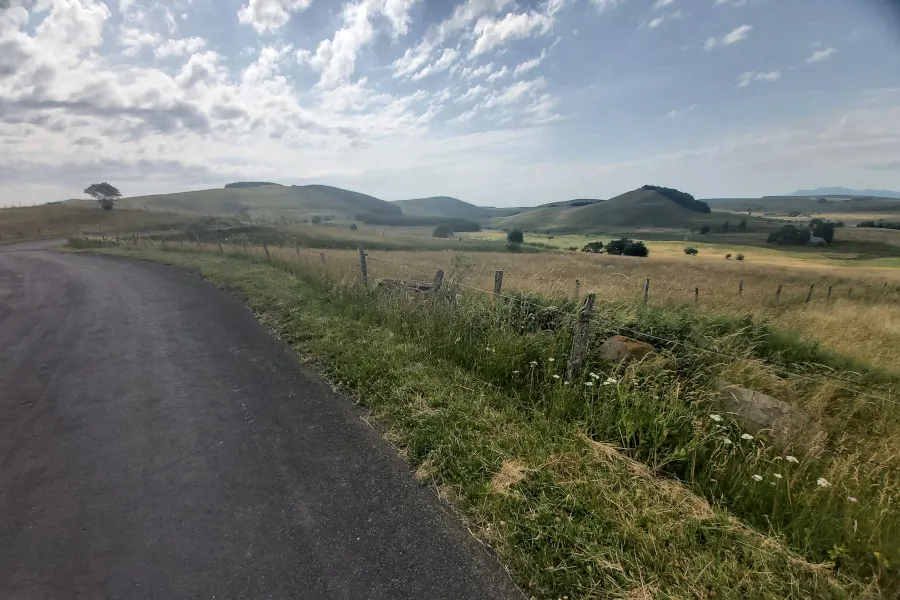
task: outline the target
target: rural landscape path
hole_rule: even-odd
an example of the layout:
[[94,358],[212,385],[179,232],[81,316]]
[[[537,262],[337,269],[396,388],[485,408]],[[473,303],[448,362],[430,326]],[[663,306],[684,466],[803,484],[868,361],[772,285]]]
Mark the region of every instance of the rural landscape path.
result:
[[521,598],[501,567],[439,503],[432,492],[416,484],[408,468],[348,400],[333,393],[322,380],[299,364],[295,353],[263,329],[243,305],[195,275],[148,261],[48,252],[45,244],[0,247],[0,541],[0,598],[37,600],[65,598],[430,599]]

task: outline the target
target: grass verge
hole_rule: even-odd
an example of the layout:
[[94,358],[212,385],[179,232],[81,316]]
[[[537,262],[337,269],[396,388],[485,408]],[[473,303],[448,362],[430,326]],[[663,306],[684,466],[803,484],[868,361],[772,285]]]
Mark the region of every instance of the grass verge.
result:
[[[877,597],[896,583],[888,554],[896,511],[878,500],[878,490],[857,493],[857,503],[838,502],[848,481],[833,496],[820,493],[812,478],[830,476],[840,461],[800,460],[795,468],[758,442],[722,444],[723,439],[741,439],[732,422],[713,427],[702,408],[710,363],[627,373],[608,372],[617,383],[605,386],[590,378],[567,385],[557,377],[567,345],[566,335],[541,326],[526,332],[508,325],[521,319],[462,302],[436,310],[431,306],[371,295],[324,279],[299,265],[275,266],[234,256],[181,252],[140,251],[141,256],[197,270],[218,285],[239,290],[258,317],[308,358],[314,359],[338,386],[351,391],[367,404],[420,476],[459,509],[474,533],[495,549],[528,594],[539,598],[622,597],[812,598]],[[854,509],[863,532],[843,539],[853,522]],[[818,528],[824,514],[841,522]],[[872,505],[884,511],[880,520],[870,518]],[[773,505],[788,497],[788,508]],[[810,560],[830,560],[837,564],[816,564]],[[866,555],[879,552],[874,563]],[[862,487],[873,483],[866,474]]]

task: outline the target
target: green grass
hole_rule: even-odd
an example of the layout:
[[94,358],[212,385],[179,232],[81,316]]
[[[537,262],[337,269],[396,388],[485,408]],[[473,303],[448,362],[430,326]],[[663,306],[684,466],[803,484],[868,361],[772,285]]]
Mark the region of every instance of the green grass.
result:
[[[868,439],[895,439],[900,428],[896,405],[877,405],[834,389],[820,421],[835,438],[827,451],[796,447],[787,450],[802,459],[796,465],[761,440],[742,440],[737,423],[711,420],[707,403],[714,380],[720,376],[815,403],[824,391],[802,380],[784,382],[769,365],[810,363],[810,370],[859,369],[868,385],[895,386],[893,376],[852,363],[745,318],[709,318],[667,308],[639,309],[628,303],[602,303],[593,343],[624,327],[719,350],[719,357],[677,346],[659,347],[660,361],[624,371],[591,357],[586,369],[597,374],[565,385],[563,369],[570,343],[571,305],[550,305],[536,297],[491,307],[482,298],[463,296],[456,300],[412,301],[370,293],[318,275],[297,263],[266,264],[241,256],[141,250],[141,255],[198,270],[217,284],[240,290],[253,311],[303,354],[318,362],[337,385],[358,395],[371,409],[422,477],[460,510],[477,536],[493,547],[526,591],[537,597],[623,597],[641,592],[660,597],[812,598],[888,595],[898,593],[898,488],[896,456],[883,456]],[[816,484],[821,476],[834,484],[828,489]],[[731,352],[741,356],[736,362],[721,357]],[[600,385],[610,375],[619,383]]]

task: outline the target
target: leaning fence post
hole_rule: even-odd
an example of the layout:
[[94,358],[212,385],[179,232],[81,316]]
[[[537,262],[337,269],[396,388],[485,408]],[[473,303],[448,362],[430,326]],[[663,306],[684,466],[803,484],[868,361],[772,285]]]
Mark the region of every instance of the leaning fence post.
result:
[[494,288],[492,299],[492,304],[496,298],[496,297],[500,296],[502,289],[503,272],[504,271],[500,270],[495,271]]
[[221,241],[218,241],[218,248],[220,253],[224,253],[224,250]]
[[359,254],[361,274],[361,279],[364,287],[367,287],[368,276],[367,271],[366,254],[363,248],[358,249]]
[[568,365],[567,377],[569,381],[573,381],[579,376],[583,363],[587,347],[589,325],[595,303],[596,295],[592,293],[587,295],[585,302],[578,315],[575,325],[571,350]]
[[740,298],[742,295],[744,283],[743,279],[741,279],[739,283],[739,289],[738,294]]
[[851,285],[848,290],[848,299],[852,294],[853,289],[852,285]]
[[699,302],[699,287],[695,287],[695,291],[694,289],[695,295],[695,302]]
[[805,302],[808,303],[810,302],[813,292],[815,284],[810,284],[810,286],[806,298]]
[[263,245],[266,256],[267,257],[267,261],[270,261],[270,255],[268,247],[266,242],[264,241],[263,240]]
[[648,278],[645,282],[643,293],[643,301],[645,305],[647,303],[649,299],[649,295],[650,279]]
[[827,296],[827,300],[830,300],[832,293],[832,285],[829,285],[828,288]]
[[779,283],[776,292],[776,303],[777,305],[780,301],[780,297],[782,290],[782,284]]
[[435,275],[433,287],[433,292],[439,292],[442,286],[444,274],[444,270],[438,270]]

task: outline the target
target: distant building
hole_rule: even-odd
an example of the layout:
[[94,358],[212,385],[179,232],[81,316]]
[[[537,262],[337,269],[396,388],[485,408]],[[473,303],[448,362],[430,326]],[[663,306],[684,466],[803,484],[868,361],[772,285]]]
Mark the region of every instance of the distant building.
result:
[[826,241],[823,238],[815,236],[810,236],[810,238],[808,244],[817,246],[821,246],[826,245]]

